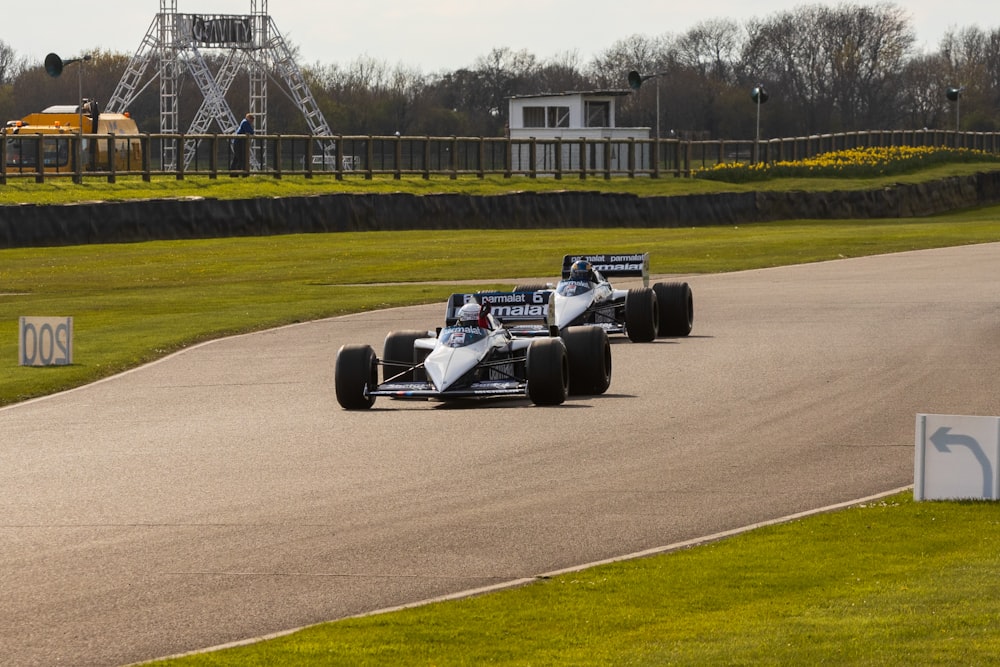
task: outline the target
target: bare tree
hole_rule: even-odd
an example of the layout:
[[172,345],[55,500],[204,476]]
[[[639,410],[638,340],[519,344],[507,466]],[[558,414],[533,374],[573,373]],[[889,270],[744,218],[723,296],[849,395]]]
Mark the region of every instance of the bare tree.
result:
[[507,121],[507,99],[514,95],[536,93],[538,65],[534,56],[526,51],[514,51],[508,48],[495,48],[488,54],[477,59],[473,69],[464,69],[442,75],[435,81],[428,85],[427,90],[435,99],[434,106],[440,110],[433,115],[435,125],[447,124],[461,129],[455,132],[485,136],[500,136]]
[[961,105],[960,129],[981,131],[992,130],[997,127],[996,110],[1000,101],[1000,92],[996,87],[1000,74],[1000,31],[996,30],[987,33],[975,25],[958,31],[950,31],[942,38],[940,52],[947,65],[945,84],[949,87],[959,88],[961,99],[955,102]]
[[975,129],[982,131],[1000,129],[1000,120],[997,116],[997,111],[1000,107],[1000,28],[994,28],[987,34],[984,55],[984,67],[982,73],[985,94],[984,107],[981,114],[985,122]]
[[[821,7],[814,6],[797,11],[779,13],[766,20],[753,20],[747,23],[747,37],[736,69],[741,83],[747,91],[754,85],[763,84],[779,104],[771,103],[764,121],[765,126],[784,128],[783,133],[806,134],[811,128],[828,126],[831,105],[827,59],[822,55]],[[766,135],[775,136],[771,131],[764,131]]]
[[483,124],[482,119],[488,116],[486,109],[488,102],[481,78],[477,73],[467,69],[461,69],[454,72],[441,74],[425,88],[427,104],[424,110],[423,132],[438,136],[461,135],[478,135],[477,127]]
[[543,62],[536,70],[529,85],[538,92],[563,92],[584,90],[594,87],[593,82],[581,71],[578,52],[570,51],[556,56],[550,60]]
[[6,85],[12,83],[28,65],[27,61],[24,57],[19,57],[12,47],[0,39],[0,86]]
[[828,14],[824,32],[829,50],[833,100],[845,129],[874,129],[890,126],[898,121],[898,84],[908,55],[915,40],[902,9],[890,4],[880,4],[875,6],[843,5]]
[[674,130],[686,134],[717,136],[727,132],[732,133],[738,121],[733,111],[747,108],[745,104],[734,105],[733,92],[738,82],[735,72],[735,64],[743,41],[743,32],[736,22],[724,18],[699,23],[673,41],[670,52],[671,66],[660,82],[669,93],[664,104],[666,119]]
[[598,86],[604,88],[618,88],[627,86],[626,79],[629,71],[636,70],[644,74],[666,70],[670,36],[650,37],[637,34],[614,43],[611,47],[595,56],[589,68],[588,73]]
[[[676,71],[672,64],[672,37],[666,34],[658,37],[652,37],[636,34],[617,42],[594,58],[587,73],[599,89],[628,89],[628,73],[634,70],[645,76]],[[665,87],[662,81],[655,81],[619,100],[617,115],[619,126],[656,127],[656,86]]]
[[902,127],[920,129],[944,129],[947,125],[947,112],[945,92],[942,82],[947,79],[948,66],[946,60],[938,53],[917,56],[910,59],[905,66],[900,80],[899,95]]
[[486,105],[487,119],[492,130],[487,134],[500,135],[507,120],[507,100],[511,96],[528,92],[527,85],[531,81],[538,66],[535,56],[525,50],[515,51],[505,47],[493,49],[487,56],[479,57],[475,63],[475,70],[481,79],[486,97]]
[[741,42],[741,31],[739,25],[734,21],[726,19],[716,19],[699,23],[678,38],[675,44],[676,60],[678,65],[691,68],[706,79],[711,79],[721,82],[732,82],[733,64],[737,59]]
[[29,66],[26,59],[18,56],[11,46],[0,40],[0,122],[18,117],[18,108],[16,102],[16,98],[13,94],[13,85],[22,75]]
[[[778,14],[768,20],[751,22],[740,68],[745,75],[771,83],[773,89],[780,90],[784,106],[797,109],[799,132],[836,131],[883,127],[894,122],[898,103],[896,93],[905,63],[915,39],[903,10],[889,2],[871,6],[844,4],[833,7],[813,5]],[[793,119],[786,117],[781,124]]]

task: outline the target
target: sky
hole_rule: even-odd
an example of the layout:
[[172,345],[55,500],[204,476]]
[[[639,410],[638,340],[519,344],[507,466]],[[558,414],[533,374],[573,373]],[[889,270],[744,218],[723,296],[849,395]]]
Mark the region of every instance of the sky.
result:
[[[265,7],[286,43],[299,48],[299,66],[336,65],[345,68],[362,57],[395,66],[401,64],[425,74],[475,67],[476,60],[496,48],[525,49],[542,62],[574,54],[580,67],[618,41],[637,34],[652,37],[685,32],[703,21],[728,17],[740,23],[809,5],[875,5],[876,1],[824,2],[817,0],[714,0],[707,2],[636,0],[549,0],[482,2],[475,0],[375,0],[343,2],[328,0],[256,0],[259,10]],[[129,54],[136,53],[160,8],[161,0],[121,0],[115,3],[82,3],[77,0],[47,0],[43,13],[26,8],[18,21],[6,10],[0,38],[20,56],[40,64],[51,51],[68,60],[96,49]],[[977,26],[987,31],[1000,27],[1000,5],[986,0],[908,0],[893,3],[908,13],[917,37],[917,50],[934,51],[946,30]],[[251,0],[176,0],[176,11],[181,14],[250,14]]]

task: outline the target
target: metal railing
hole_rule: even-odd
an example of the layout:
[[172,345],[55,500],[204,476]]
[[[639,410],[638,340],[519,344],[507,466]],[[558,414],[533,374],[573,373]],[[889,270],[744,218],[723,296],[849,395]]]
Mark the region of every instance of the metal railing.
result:
[[[618,139],[614,138],[513,139],[489,137],[255,135],[248,141],[235,140],[232,135],[209,134],[197,135],[153,134],[133,135],[49,135],[22,133],[0,142],[0,185],[16,178],[32,178],[39,183],[51,178],[104,178],[113,183],[118,176],[165,177],[183,179],[188,176],[266,175],[276,178],[291,176],[371,179],[376,176],[470,177],[586,178],[689,177],[696,171],[721,163],[795,161],[826,152],[873,146],[918,146],[964,148],[1000,153],[1000,134],[933,130],[885,130],[763,140]],[[243,151],[245,168],[231,169],[232,158],[236,150]],[[190,152],[190,159],[177,158]]]

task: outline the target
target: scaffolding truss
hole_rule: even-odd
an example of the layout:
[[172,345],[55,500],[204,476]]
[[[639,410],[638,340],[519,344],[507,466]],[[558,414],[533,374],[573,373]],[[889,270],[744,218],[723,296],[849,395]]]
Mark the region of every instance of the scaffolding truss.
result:
[[[156,80],[159,84],[160,134],[197,135],[210,133],[214,122],[219,133],[233,133],[240,122],[225,98],[232,84],[241,71],[249,76],[248,112],[254,115],[257,132],[267,134],[268,71],[274,72],[276,81],[303,115],[312,134],[330,138],[332,133],[301,72],[288,45],[267,12],[267,0],[250,0],[250,15],[214,15],[178,14],[176,0],[160,0],[160,12],[154,18],[138,49],[132,57],[107,106],[109,112],[122,113]],[[180,82],[185,73],[194,80],[203,99],[186,131],[181,133],[179,115]],[[179,147],[178,142],[163,142],[162,158],[164,169],[176,169]],[[194,159],[198,144],[196,139],[186,139],[183,146],[185,167]],[[225,54],[217,71],[212,71],[204,55],[204,51],[220,51]],[[326,159],[334,160],[335,143],[326,138],[319,146]],[[258,169],[258,155],[252,150],[251,169]]]

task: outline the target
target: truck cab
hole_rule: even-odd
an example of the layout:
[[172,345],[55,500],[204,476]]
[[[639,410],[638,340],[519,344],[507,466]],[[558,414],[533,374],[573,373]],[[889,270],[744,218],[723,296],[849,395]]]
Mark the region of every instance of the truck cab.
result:
[[[117,171],[138,171],[142,165],[142,147],[136,122],[127,114],[100,113],[96,101],[84,99],[82,105],[56,105],[26,116],[19,120],[8,121],[3,128],[7,171],[37,172],[40,159],[45,172],[75,172],[77,142],[80,141],[83,171],[109,171],[113,168]],[[111,133],[115,135],[113,147],[108,145]]]

